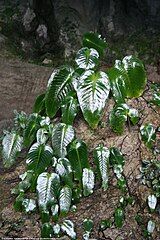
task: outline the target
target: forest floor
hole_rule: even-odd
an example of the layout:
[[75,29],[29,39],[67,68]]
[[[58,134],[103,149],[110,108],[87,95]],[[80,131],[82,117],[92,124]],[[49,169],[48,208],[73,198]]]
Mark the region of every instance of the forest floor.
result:
[[[117,136],[110,128],[108,122],[109,113],[114,104],[112,98],[107,102],[104,115],[102,120],[102,124],[94,131],[89,128],[85,121],[81,117],[81,113],[76,119],[74,125],[77,137],[85,141],[90,149],[90,160],[92,163],[92,151],[99,143],[103,143],[107,147],[115,146],[119,148],[125,157],[125,161],[124,174],[127,180],[127,187],[128,193],[133,199],[133,203],[125,208],[125,220],[122,228],[118,229],[114,226],[103,231],[100,231],[99,226],[100,221],[104,219],[109,219],[113,220],[113,215],[114,211],[117,206],[121,193],[116,184],[116,179],[110,169],[109,186],[108,191],[103,191],[98,183],[96,184],[94,193],[90,196],[86,198],[82,198],[77,205],[77,212],[68,214],[67,218],[73,221],[76,227],[76,231],[78,235],[77,239],[82,239],[83,229],[82,225],[85,218],[89,218],[93,220],[94,226],[90,239],[131,240],[140,240],[146,239],[143,233],[149,219],[153,219],[156,224],[156,229],[150,239],[160,240],[160,218],[157,213],[149,214],[147,203],[147,198],[151,190],[139,182],[138,175],[140,174],[139,170],[143,159],[153,159],[152,152],[147,149],[140,139],[139,132],[139,128],[142,124],[151,123],[155,126],[160,126],[160,109],[150,105],[149,101],[152,95],[151,84],[155,82],[160,83],[160,76],[157,72],[157,66],[149,65],[146,67],[148,75],[148,83],[145,91],[143,95],[137,99],[129,100],[128,104],[138,110],[140,114],[140,122],[135,126],[126,126],[123,135]],[[49,76],[53,69],[49,67],[39,66],[31,64],[1,53],[0,56],[0,97],[1,95],[0,107],[1,111],[0,116],[0,126],[1,134],[3,129],[12,126],[13,122],[13,110],[24,111],[30,114],[36,96],[45,90]],[[15,211],[13,205],[15,198],[9,191],[19,182],[19,175],[25,171],[25,164],[23,159],[19,159],[17,164],[12,169],[6,170],[2,167],[2,159],[0,163],[0,209],[1,213],[0,220],[0,238],[35,238],[40,237],[40,219],[37,213],[30,215]],[[135,220],[136,216],[141,216],[142,220],[141,225]],[[62,239],[68,239],[66,236]]]

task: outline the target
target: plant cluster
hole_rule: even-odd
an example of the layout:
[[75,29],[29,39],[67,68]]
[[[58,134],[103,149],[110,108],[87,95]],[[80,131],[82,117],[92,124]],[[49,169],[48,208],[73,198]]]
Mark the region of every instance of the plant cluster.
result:
[[[140,60],[132,56],[125,57],[122,61],[116,60],[114,67],[105,72],[100,70],[100,60],[107,45],[105,41],[99,35],[92,33],[85,33],[83,40],[83,46],[77,53],[74,66],[62,66],[61,68],[54,70],[49,80],[46,92],[38,97],[35,102],[33,113],[28,116],[23,112],[16,113],[14,129],[10,132],[6,132],[2,143],[3,147],[3,161],[5,167],[9,167],[14,164],[17,157],[23,148],[29,148],[26,158],[26,172],[20,176],[21,182],[12,191],[17,197],[14,205],[15,209],[30,212],[34,211],[38,208],[41,217],[42,225],[41,237],[46,237],[59,236],[61,231],[69,235],[72,239],[76,239],[76,233],[74,229],[74,224],[69,220],[63,220],[62,218],[67,215],[73,204],[77,203],[82,196],[86,197],[93,193],[96,178],[100,180],[105,191],[108,187],[109,166],[112,167],[117,179],[117,183],[123,194],[120,200],[119,206],[115,211],[115,225],[121,228],[124,218],[124,206],[126,206],[126,200],[125,196],[126,188],[126,181],[123,174],[124,159],[121,153],[117,148],[113,147],[109,149],[102,145],[97,146],[94,150],[93,154],[96,170],[91,167],[88,157],[88,149],[86,143],[81,140],[76,138],[75,130],[73,126],[74,120],[80,110],[84,118],[92,129],[97,128],[102,116],[108,98],[111,92],[116,104],[110,114],[109,121],[110,126],[116,133],[121,134],[124,129],[125,123],[129,121],[134,125],[139,121],[138,110],[129,107],[126,102],[126,99],[140,96],[145,88],[146,82],[146,76],[143,64]],[[88,239],[93,225],[88,219],[84,224],[85,228],[85,239]],[[25,198],[28,191],[33,193],[33,198]],[[61,117],[57,118],[59,112]]]

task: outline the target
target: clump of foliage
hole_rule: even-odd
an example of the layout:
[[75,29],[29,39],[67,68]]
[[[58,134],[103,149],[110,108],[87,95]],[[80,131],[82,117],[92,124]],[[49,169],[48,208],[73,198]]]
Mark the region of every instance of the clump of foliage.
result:
[[[26,212],[39,211],[42,223],[41,237],[49,238],[53,236],[60,236],[62,232],[68,235],[73,239],[77,238],[74,228],[74,224],[69,220],[61,220],[70,210],[72,205],[78,202],[82,196],[86,197],[93,193],[95,181],[98,179],[101,181],[103,190],[107,190],[108,186],[109,166],[111,166],[117,178],[117,184],[124,196],[126,191],[126,181],[123,175],[124,158],[119,150],[113,147],[109,149],[101,144],[94,149],[94,161],[96,165],[96,170],[94,171],[89,162],[88,157],[89,152],[86,143],[81,140],[76,138],[76,132],[73,126],[76,115],[81,110],[84,118],[92,129],[96,129],[102,117],[105,106],[111,92],[116,104],[110,115],[109,124],[115,132],[119,134],[123,133],[124,125],[127,120],[134,124],[138,123],[138,114],[137,110],[130,108],[126,103],[127,98],[139,97],[143,92],[146,82],[146,77],[144,67],[140,60],[132,56],[127,56],[121,61],[116,61],[115,66],[107,72],[100,71],[100,56],[102,56],[106,47],[106,42],[98,34],[90,33],[86,33],[83,39],[83,46],[77,53],[74,66],[63,66],[58,69],[54,70],[48,82],[46,93],[37,97],[34,107],[34,113],[28,116],[22,112],[16,114],[15,123],[15,127],[11,132],[7,132],[2,142],[3,148],[4,167],[9,167],[14,164],[19,153],[25,148],[29,148],[26,158],[26,172],[20,176],[21,182],[11,192],[17,195],[14,206],[16,210],[23,210]],[[120,228],[123,224],[124,216],[124,206],[126,206],[126,200],[121,198],[119,206],[115,211],[115,225]],[[84,222],[85,233],[85,237],[89,236],[92,226],[92,222],[88,220]],[[34,192],[33,199],[25,197],[28,191]],[[58,112],[62,114],[59,120],[56,119]]]

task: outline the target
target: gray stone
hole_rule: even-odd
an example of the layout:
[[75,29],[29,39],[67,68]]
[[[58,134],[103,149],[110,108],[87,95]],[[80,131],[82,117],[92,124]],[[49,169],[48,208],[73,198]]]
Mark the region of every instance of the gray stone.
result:
[[26,31],[28,32],[32,31],[32,23],[36,16],[33,10],[29,8],[27,8],[26,12],[23,18],[23,25]]
[[48,36],[47,32],[47,28],[44,24],[40,24],[37,29],[36,31],[38,35],[38,37],[43,39],[46,40]]
[[48,64],[52,64],[54,62],[50,59],[45,58],[42,63],[47,65]]

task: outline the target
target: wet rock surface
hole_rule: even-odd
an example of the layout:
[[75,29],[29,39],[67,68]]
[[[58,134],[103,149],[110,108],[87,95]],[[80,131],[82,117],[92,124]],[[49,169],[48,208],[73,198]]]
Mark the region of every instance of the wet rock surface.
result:
[[[123,227],[120,229],[115,228],[114,226],[102,232],[99,229],[100,220],[109,218],[113,221],[113,214],[121,194],[119,190],[116,186],[116,181],[112,171],[110,171],[109,184],[109,189],[105,192],[100,188],[100,184],[96,183],[94,194],[86,198],[82,198],[78,204],[76,213],[69,213],[66,219],[71,219],[75,224],[78,235],[78,239],[82,239],[83,229],[82,225],[85,218],[90,218],[94,221],[94,226],[91,238],[96,239],[109,239],[114,240],[119,239],[132,240],[146,239],[143,235],[141,227],[135,220],[135,216],[139,213],[143,216],[144,225],[147,225],[147,220],[151,217],[146,202],[147,197],[149,193],[149,189],[142,185],[137,178],[141,164],[143,159],[152,159],[152,154],[144,145],[141,141],[139,134],[139,129],[140,125],[151,122],[154,126],[160,125],[160,110],[157,108],[147,103],[152,94],[149,83],[142,97],[128,101],[129,105],[139,110],[140,114],[140,122],[135,126],[130,126],[126,125],[123,135],[119,136],[112,132],[109,126],[108,121],[109,113],[115,103],[110,98],[107,103],[102,121],[104,123],[94,131],[90,129],[84,120],[82,119],[81,114],[78,115],[74,124],[77,136],[86,142],[90,151],[90,161],[93,166],[93,160],[92,151],[99,143],[103,143],[107,147],[115,146],[122,150],[125,158],[124,174],[127,180],[127,185],[128,191],[134,199],[133,205],[128,205],[125,211],[125,221]],[[44,91],[46,87],[48,78],[53,68],[38,66],[14,59],[10,59],[0,58],[0,90],[1,100],[0,129],[11,126],[13,117],[13,109],[22,110],[30,114],[36,96]],[[8,237],[13,238],[15,237],[32,238],[40,237],[40,219],[38,213],[31,215],[17,212],[13,209],[13,205],[15,197],[11,195],[10,191],[19,181],[19,175],[24,172],[25,163],[23,156],[11,170],[4,170],[1,165],[0,171],[1,175],[0,180],[0,197],[1,201],[0,208],[1,212],[0,223],[0,238]],[[160,229],[157,228],[153,235],[153,239],[159,240]],[[160,219],[156,213],[152,215],[157,226],[160,225]]]

